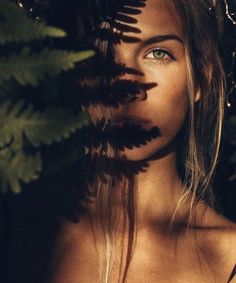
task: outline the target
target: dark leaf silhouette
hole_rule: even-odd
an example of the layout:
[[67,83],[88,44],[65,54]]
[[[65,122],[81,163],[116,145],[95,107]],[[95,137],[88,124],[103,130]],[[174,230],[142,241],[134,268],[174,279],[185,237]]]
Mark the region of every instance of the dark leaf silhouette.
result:
[[110,22],[113,27],[114,28],[123,32],[141,33],[139,32],[141,32],[138,28],[125,24],[119,22],[111,21]]
[[102,17],[102,21],[109,17],[113,17],[119,12],[123,12],[127,14],[135,14],[139,13],[141,7],[142,9],[145,5],[146,0],[122,0],[118,1],[114,0],[100,0],[96,1],[86,1],[88,6],[93,7],[94,13],[97,12],[100,17]]
[[76,74],[79,76],[78,85],[80,81],[100,78],[104,78],[112,80],[113,79],[125,74],[130,74],[138,76],[143,76],[143,73],[133,68],[126,67],[125,64],[117,63],[114,60],[114,59],[104,55],[100,53],[97,53],[97,56],[92,59],[93,60],[89,59],[79,64],[76,69]]
[[236,264],[235,264],[229,279],[228,279],[227,283],[230,283],[232,279],[233,279],[236,274]]
[[[121,41],[131,43],[139,42],[141,40],[137,37],[129,36],[128,33],[134,33],[138,34],[142,31],[132,25],[138,22],[137,21],[134,16],[141,13],[141,8],[145,6],[145,1],[94,1],[90,1],[87,4],[87,8],[92,10],[89,17],[82,16],[82,17],[88,33],[89,27],[90,25],[90,35],[92,40],[97,39],[101,41],[107,41],[107,39],[110,43],[117,44],[121,42]],[[102,28],[101,27],[101,22],[106,22],[110,25]]]
[[137,20],[131,17],[124,14],[119,14],[119,13],[115,16],[117,17],[116,20],[119,21],[131,24],[133,24],[137,23]]
[[87,182],[93,182],[96,177],[101,178],[99,179],[106,183],[107,176],[111,177],[114,183],[114,184],[119,181],[123,180],[123,178],[132,179],[134,175],[137,175],[142,172],[145,172],[148,166],[148,161],[130,161],[123,159],[114,158],[110,158],[104,155],[92,154],[86,154],[82,162],[83,168],[87,169],[83,171],[87,177]]
[[126,80],[122,80],[116,79],[110,86],[109,84],[102,86],[98,86],[97,89],[88,85],[81,87],[78,91],[79,98],[78,99],[80,105],[85,106],[100,104],[105,105],[103,106],[117,107],[122,104],[128,103],[138,99],[142,100],[146,99],[146,91],[152,88],[157,85],[155,83],[145,84],[140,84],[136,81]]
[[114,44],[118,44],[122,41],[128,43],[135,43],[140,41],[141,40],[137,37],[125,35],[124,36],[123,31],[119,30],[117,31],[113,31],[109,28],[99,28],[93,31],[92,37],[95,39],[99,39],[101,41],[106,41],[108,40]]
[[83,140],[82,142],[86,147],[95,148],[101,147],[105,150],[109,144],[116,149],[123,150],[127,148],[131,149],[135,147],[139,147],[146,144],[152,140],[160,136],[160,132],[157,127],[153,127],[149,130],[144,129],[141,125],[134,121],[124,121],[120,126],[110,120],[106,120],[105,118],[98,120],[95,125],[91,124],[90,126],[83,129],[80,131],[84,134],[81,135]]
[[130,7],[124,6],[120,8],[119,11],[121,13],[133,15],[136,15],[141,14],[141,10],[136,8],[137,9]]

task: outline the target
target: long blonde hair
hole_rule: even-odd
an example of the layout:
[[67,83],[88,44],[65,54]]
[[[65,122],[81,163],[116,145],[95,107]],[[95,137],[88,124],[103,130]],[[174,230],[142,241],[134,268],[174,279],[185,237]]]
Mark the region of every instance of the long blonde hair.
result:
[[[182,19],[185,32],[185,40],[188,82],[188,91],[189,95],[188,104],[188,113],[183,132],[183,146],[179,153],[179,166],[183,184],[186,189],[180,199],[171,220],[171,224],[173,224],[177,212],[182,206],[186,200],[190,200],[188,224],[190,223],[194,210],[194,204],[200,200],[206,200],[212,208],[215,202],[212,187],[212,182],[219,155],[223,120],[224,114],[225,92],[225,79],[217,44],[218,35],[216,25],[217,24],[215,16],[209,10],[209,1],[189,0],[180,0],[176,1],[172,1],[174,7]],[[123,244],[120,267],[120,276],[121,282],[125,282],[125,278],[132,255],[133,246],[135,239],[135,202],[133,190],[133,180],[128,179],[121,180],[119,186],[120,191],[116,190],[112,176],[107,176],[106,181],[102,180],[98,176],[90,186],[90,189],[93,193],[94,197],[95,208],[90,215],[91,223],[99,258],[100,282],[109,283],[110,273],[114,262],[117,230],[117,223],[121,220],[123,224],[124,238],[126,234],[128,240],[126,249]],[[112,158],[116,156],[115,150],[111,148],[100,148],[100,153]],[[115,215],[113,206],[114,194],[116,194],[116,200],[122,208],[121,215]],[[123,250],[125,253],[126,262],[122,277],[121,267],[124,255]],[[103,44],[101,49],[107,53],[107,45]],[[196,103],[195,98],[197,94],[200,95],[200,99]],[[98,168],[103,166],[100,161],[97,165]],[[97,41],[97,45],[101,47],[101,43]],[[128,235],[124,232],[128,230]],[[105,247],[106,253],[103,253]]]

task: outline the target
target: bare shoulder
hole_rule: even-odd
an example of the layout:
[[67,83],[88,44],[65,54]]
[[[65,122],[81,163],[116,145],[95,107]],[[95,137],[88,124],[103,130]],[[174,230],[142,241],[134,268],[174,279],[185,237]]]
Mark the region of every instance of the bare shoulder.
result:
[[202,214],[203,223],[203,228],[206,228],[207,232],[206,234],[210,234],[209,235],[210,240],[214,242],[222,251],[222,254],[225,250],[225,252],[229,252],[228,255],[230,254],[234,255],[236,262],[236,223],[228,219],[224,216],[213,209],[209,207],[205,207],[205,208]]
[[93,239],[91,231],[88,222],[83,219],[78,223],[73,223],[66,220],[63,220],[61,224],[61,229],[59,233],[56,241],[52,263],[52,274],[51,278],[50,283],[58,283],[69,282],[73,283],[82,282],[87,282],[91,281],[90,274],[92,277],[91,270],[96,269],[97,262],[96,261],[96,251],[93,244]]
[[231,276],[235,279],[229,282],[233,282],[232,283],[236,281],[235,269],[236,265],[236,224],[233,222],[227,219],[224,218],[219,220],[223,221],[222,222],[222,230],[221,228],[217,234],[216,232],[215,243],[218,244],[218,250],[222,260],[222,270],[224,270],[227,275],[227,280],[229,280]]
[[216,233],[215,241],[217,241],[218,242],[221,249],[222,249],[222,253],[225,253],[229,259],[231,258],[235,265],[236,261],[236,223],[233,222],[227,219],[222,216],[218,216],[220,217],[220,222],[221,226],[219,226],[218,231],[218,233]]
[[231,221],[219,213],[212,209],[208,207],[205,213],[205,222],[206,228],[204,228],[205,232],[202,233],[202,237],[204,245],[205,250],[209,250],[212,254],[215,259],[214,264],[219,271],[219,268],[224,275],[229,278],[235,266],[236,262],[236,223]]
[[84,248],[84,245],[82,245],[83,242],[88,240],[90,236],[88,226],[87,228],[86,223],[85,221],[81,221],[77,223],[74,223],[69,221],[65,219],[62,219],[61,224],[61,228],[59,231],[55,244],[55,253],[57,256],[61,253],[62,253],[77,249],[79,248],[80,250]]

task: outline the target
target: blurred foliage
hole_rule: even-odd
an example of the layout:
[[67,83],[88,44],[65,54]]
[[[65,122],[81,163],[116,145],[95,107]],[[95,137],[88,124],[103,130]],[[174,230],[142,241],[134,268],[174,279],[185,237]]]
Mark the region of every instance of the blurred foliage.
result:
[[[0,170],[0,183],[1,191],[5,192],[9,189],[16,193],[20,192],[21,188],[21,182],[28,183],[39,178],[41,172],[44,166],[42,157],[41,146],[48,146],[65,140],[89,123],[88,114],[79,110],[76,113],[74,109],[62,107],[58,101],[58,96],[50,97],[51,93],[47,91],[42,94],[39,89],[34,88],[40,84],[41,91],[47,89],[49,84],[53,83],[55,88],[59,84],[60,76],[63,71],[67,71],[73,69],[77,63],[94,55],[94,51],[82,51],[60,50],[53,49],[42,43],[42,39],[66,37],[66,33],[61,29],[52,27],[45,24],[42,20],[38,21],[29,18],[23,9],[20,9],[17,5],[6,0],[0,0],[0,48],[1,52],[0,61]],[[40,39],[40,43],[34,41]]]

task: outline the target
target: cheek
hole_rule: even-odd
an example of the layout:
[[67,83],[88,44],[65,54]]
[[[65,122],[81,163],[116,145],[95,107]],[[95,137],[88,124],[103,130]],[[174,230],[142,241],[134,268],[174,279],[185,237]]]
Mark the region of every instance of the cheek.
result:
[[152,126],[158,126],[161,135],[155,139],[149,142],[144,146],[132,149],[125,149],[123,152],[124,156],[129,160],[135,161],[144,159],[150,157],[159,152],[174,141],[178,133],[179,133],[183,126],[186,115],[186,108],[185,97],[182,93],[182,95],[169,98],[165,100],[160,99],[158,104],[156,98],[156,103],[152,103],[152,108],[146,109],[149,117],[152,122]]
[[179,93],[174,92],[172,96],[170,93],[166,93],[166,97],[164,98],[161,97],[157,102],[156,109],[156,120],[157,124],[161,131],[163,135],[169,135],[173,136],[179,131],[183,124],[186,116],[187,108],[187,94],[186,90],[183,90],[183,92],[178,94]]
[[[155,108],[155,123],[160,129],[163,135],[169,135],[173,136],[179,131],[185,119],[187,108],[188,102],[187,85],[187,81],[185,69],[179,70],[178,71],[172,69],[164,76],[156,74],[156,81],[159,77],[158,83],[158,87],[150,91],[149,96],[149,101],[152,106],[152,110],[153,114]],[[154,80],[154,76],[152,79]]]

